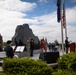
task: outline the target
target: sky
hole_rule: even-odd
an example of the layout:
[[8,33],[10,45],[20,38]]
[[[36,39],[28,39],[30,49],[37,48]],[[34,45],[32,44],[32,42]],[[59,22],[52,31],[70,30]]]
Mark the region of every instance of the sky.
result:
[[[58,23],[57,20],[57,0],[0,0],[0,34],[2,35],[4,43],[5,42],[8,40],[12,39],[13,35],[14,37],[16,27],[19,25],[21,25],[25,23],[29,24],[29,26],[32,30],[34,35],[35,33],[36,37],[37,35],[39,39],[42,39],[43,37],[48,39],[46,40],[49,42],[54,42],[56,40],[61,43],[61,23]],[[76,42],[76,15],[75,17],[76,11],[76,0],[65,0],[66,2],[66,21],[67,31],[67,35],[70,41],[71,40],[72,42]],[[64,41],[65,39],[65,28],[63,32],[64,36]]]

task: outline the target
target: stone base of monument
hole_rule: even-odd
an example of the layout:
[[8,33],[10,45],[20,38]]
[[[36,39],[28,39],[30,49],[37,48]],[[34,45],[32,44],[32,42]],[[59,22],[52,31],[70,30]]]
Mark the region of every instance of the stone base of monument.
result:
[[[29,57],[28,54],[28,52],[26,51],[22,52],[15,52],[14,55],[16,55],[20,58],[25,57]],[[36,54],[42,53],[42,50],[40,49],[36,49],[38,50],[34,50],[33,54],[35,55]],[[29,53],[30,55],[30,52]]]
[[34,54],[42,53],[43,52],[42,49],[36,49],[38,50],[34,50]]
[[28,52],[26,51],[22,52],[15,52],[14,55],[16,55],[20,58],[24,57],[28,57]]

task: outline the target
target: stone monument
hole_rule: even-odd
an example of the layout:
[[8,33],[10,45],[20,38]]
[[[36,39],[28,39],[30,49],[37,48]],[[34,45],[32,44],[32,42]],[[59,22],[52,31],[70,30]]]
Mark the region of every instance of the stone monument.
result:
[[20,44],[19,43],[20,40],[24,46],[25,45],[28,38],[32,39],[30,38],[34,39],[34,41],[37,45],[38,43],[38,37],[34,35],[31,28],[30,29],[28,24],[24,24],[22,25],[18,25],[15,31],[15,34],[12,39],[13,40],[13,44],[16,45]]

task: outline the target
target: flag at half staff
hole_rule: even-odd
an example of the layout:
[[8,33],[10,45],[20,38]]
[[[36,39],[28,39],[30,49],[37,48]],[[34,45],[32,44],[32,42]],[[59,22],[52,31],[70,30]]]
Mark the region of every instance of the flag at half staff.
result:
[[57,22],[60,22],[61,18],[61,0],[57,0]]
[[62,17],[62,21],[63,25],[62,23],[63,27],[64,28],[65,28],[65,24],[66,26],[65,21],[66,21],[65,18],[65,3],[63,3],[63,12]]

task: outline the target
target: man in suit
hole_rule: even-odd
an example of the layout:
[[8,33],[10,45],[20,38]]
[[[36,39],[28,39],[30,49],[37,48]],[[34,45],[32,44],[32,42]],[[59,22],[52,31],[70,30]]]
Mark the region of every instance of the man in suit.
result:
[[66,37],[65,43],[66,53],[68,53],[69,45],[68,37]]
[[4,51],[5,51],[8,58],[13,58],[14,54],[14,51],[12,47],[11,48],[12,42],[13,41],[9,40],[7,41],[7,45],[4,49]]
[[33,51],[35,46],[34,41],[32,38],[30,41],[30,54],[31,58],[33,55]]

